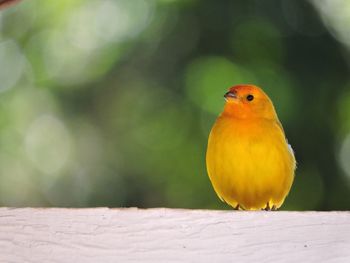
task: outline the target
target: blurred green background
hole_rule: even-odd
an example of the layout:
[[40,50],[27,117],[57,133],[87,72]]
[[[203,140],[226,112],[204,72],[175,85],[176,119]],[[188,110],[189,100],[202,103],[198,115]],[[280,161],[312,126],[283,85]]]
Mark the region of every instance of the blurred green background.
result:
[[295,150],[298,163],[295,183],[282,209],[289,210],[350,210],[350,4],[348,0],[281,1],[137,0],[76,0],[44,1],[26,0],[0,12],[0,206],[62,206],[75,207],[98,206],[178,207],[189,208],[230,209],[217,198],[206,174],[205,155],[208,133],[224,102],[223,95],[228,87],[241,83],[253,83],[262,87],[272,98],[289,140]]

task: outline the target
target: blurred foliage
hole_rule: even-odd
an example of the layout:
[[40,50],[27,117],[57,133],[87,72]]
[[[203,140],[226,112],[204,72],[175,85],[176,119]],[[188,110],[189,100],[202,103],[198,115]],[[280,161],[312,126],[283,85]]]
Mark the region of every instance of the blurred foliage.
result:
[[223,95],[228,87],[240,83],[254,83],[264,88],[273,100],[290,142],[295,149],[298,165],[295,183],[283,209],[350,210],[350,81],[349,77],[350,45],[350,3],[346,0],[283,1],[135,0],[115,0],[39,1],[27,0],[0,12],[0,206],[127,206],[150,207],[159,206],[193,208],[230,209],[216,197],[206,174],[205,157],[207,137],[213,122],[223,107]]

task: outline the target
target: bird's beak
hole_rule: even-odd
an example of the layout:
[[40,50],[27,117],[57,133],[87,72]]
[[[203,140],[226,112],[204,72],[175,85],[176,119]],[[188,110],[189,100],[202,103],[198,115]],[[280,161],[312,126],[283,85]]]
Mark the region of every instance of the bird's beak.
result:
[[232,99],[236,99],[238,98],[236,93],[231,91],[227,92],[224,96],[225,100],[227,101]]

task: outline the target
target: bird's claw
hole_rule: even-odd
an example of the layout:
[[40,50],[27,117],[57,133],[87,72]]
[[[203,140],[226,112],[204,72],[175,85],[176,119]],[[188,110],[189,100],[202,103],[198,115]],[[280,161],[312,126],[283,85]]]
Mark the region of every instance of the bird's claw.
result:
[[272,206],[271,208],[269,202],[267,202],[266,207],[261,210],[270,211],[276,211],[277,209],[276,205],[272,205]]

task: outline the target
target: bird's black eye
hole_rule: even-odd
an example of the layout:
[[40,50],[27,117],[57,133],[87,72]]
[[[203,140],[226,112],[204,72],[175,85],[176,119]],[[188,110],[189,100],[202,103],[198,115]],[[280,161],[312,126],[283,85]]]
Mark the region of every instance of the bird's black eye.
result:
[[254,96],[250,94],[249,95],[248,94],[246,98],[248,101],[252,101],[254,98]]

